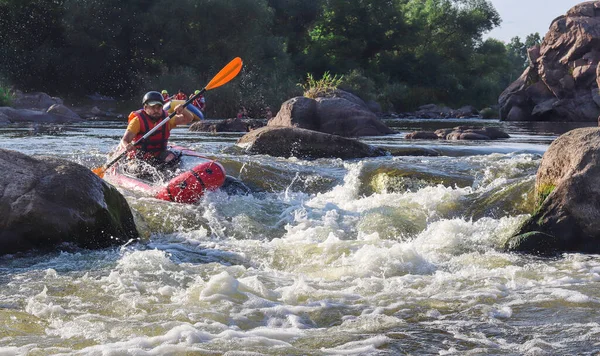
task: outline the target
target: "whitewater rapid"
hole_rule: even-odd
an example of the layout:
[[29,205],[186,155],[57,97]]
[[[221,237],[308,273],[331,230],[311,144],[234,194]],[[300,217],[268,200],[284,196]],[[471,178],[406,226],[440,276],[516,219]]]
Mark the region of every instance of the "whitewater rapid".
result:
[[[233,175],[263,188],[249,195],[229,196],[222,192],[210,192],[198,205],[183,205],[157,201],[134,192],[123,191],[136,216],[144,241],[99,251],[65,251],[44,255],[0,257],[0,355],[400,355],[532,355],[587,354],[600,350],[600,257],[593,255],[569,254],[550,259],[504,252],[503,243],[528,216],[535,173],[542,155],[535,150],[496,150],[482,154],[458,154],[454,157],[389,157],[354,161],[328,160],[307,161],[221,154],[215,146],[198,142],[195,149],[213,150]],[[95,163],[86,160],[91,151],[99,157],[105,154],[104,141],[117,142],[110,131],[84,147],[72,143],[57,154],[93,167]],[[13,138],[0,143],[26,149],[29,137]],[[62,138],[43,137],[53,145]],[[68,137],[78,137],[87,140],[79,131]]]

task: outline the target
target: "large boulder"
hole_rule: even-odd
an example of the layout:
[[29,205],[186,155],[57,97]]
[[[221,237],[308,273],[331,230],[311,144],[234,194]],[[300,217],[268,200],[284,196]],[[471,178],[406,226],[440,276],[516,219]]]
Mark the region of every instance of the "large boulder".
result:
[[271,127],[267,126],[252,131],[242,137],[238,140],[237,145],[245,149],[247,153],[258,154],[265,154],[278,157],[294,157],[311,159],[320,158],[337,158],[346,159],[381,156],[388,153],[384,150],[373,147],[356,140],[335,135],[327,134],[315,131],[292,127]]
[[380,121],[361,99],[349,93],[339,90],[323,95],[314,99],[303,97],[295,97],[283,103],[277,115],[266,124],[271,127],[294,127],[317,131],[346,137],[377,136],[394,133],[390,128]]
[[113,187],[95,175],[90,169],[75,163],[57,158],[45,157],[33,158],[18,152],[0,149],[0,220],[0,255],[37,249],[46,250],[54,249],[64,244],[70,244],[85,248],[102,248],[123,243],[139,237],[129,206],[124,197]]
[[0,107],[0,117],[4,118],[13,123],[27,122],[46,123],[69,123],[83,121],[80,117],[62,105],[54,105],[49,112],[45,112],[28,109],[15,109],[11,107]]
[[46,112],[54,116],[60,117],[63,118],[68,121],[81,121],[82,119],[80,116],[65,106],[61,104],[55,104],[48,108]]
[[508,121],[596,121],[600,113],[600,106],[597,102],[598,96],[597,71],[600,58],[600,1],[588,1],[571,8],[565,16],[561,16],[554,20],[540,45],[529,49],[528,56],[530,63],[521,76],[506,89],[499,97],[500,111],[500,119]]
[[348,137],[375,136],[380,136],[395,133],[391,129],[376,117],[376,115],[367,108],[339,97],[331,98],[317,98],[317,119],[319,124],[318,131],[326,133]]
[[317,102],[313,99],[301,96],[290,99],[283,103],[276,116],[267,122],[267,126],[272,126],[276,127],[280,126],[285,127],[294,127],[311,130],[318,130],[319,126],[318,120],[316,115],[317,107]]
[[37,109],[46,110],[50,107],[55,104],[63,104],[63,102],[60,98],[52,97],[45,93],[41,92],[23,93],[20,91],[16,91],[12,99],[13,106],[18,109]]
[[333,89],[335,90],[331,90],[321,91],[317,92],[315,98],[337,98],[344,99],[353,103],[363,108],[371,110],[368,104],[364,102],[361,98],[349,92],[343,90],[337,89]]
[[519,229],[515,235],[507,242],[506,249],[513,251],[541,254],[552,254],[564,252],[600,253],[600,128],[584,128],[571,131],[561,136],[552,143],[544,155],[537,173],[535,191],[537,208],[532,215]]
[[0,126],[4,126],[10,124],[11,122],[8,116],[1,112],[0,113]]

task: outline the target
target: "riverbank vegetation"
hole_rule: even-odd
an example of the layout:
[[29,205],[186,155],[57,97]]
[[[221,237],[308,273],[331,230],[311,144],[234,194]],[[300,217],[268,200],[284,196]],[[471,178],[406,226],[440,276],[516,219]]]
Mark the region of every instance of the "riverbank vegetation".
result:
[[[298,83],[304,83],[308,73],[313,78],[322,78],[324,73],[342,79],[339,86],[369,100],[376,100],[385,110],[407,111],[427,103],[445,104],[454,107],[470,104],[480,108],[495,104],[498,96],[523,70],[526,58],[523,45],[518,38],[509,45],[494,39],[481,39],[484,34],[500,24],[501,18],[488,0],[372,0],[368,1],[324,0],[186,0],[106,1],[78,0],[0,0],[0,33],[4,41],[0,51],[0,76],[5,76],[12,87],[26,91],[44,91],[52,95],[75,96],[96,93],[122,99],[138,98],[144,91],[168,89],[172,94],[180,88],[189,93],[202,87],[225,64],[237,55],[244,59],[244,69],[238,80],[211,93],[207,103],[208,116],[233,116],[240,103],[256,113],[266,106],[277,107],[283,101],[303,92]],[[539,41],[539,35],[528,39],[529,43]]]

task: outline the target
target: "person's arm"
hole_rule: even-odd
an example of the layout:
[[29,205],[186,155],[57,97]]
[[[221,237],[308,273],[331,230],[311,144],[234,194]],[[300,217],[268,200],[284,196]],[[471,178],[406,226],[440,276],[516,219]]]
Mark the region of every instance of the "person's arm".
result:
[[132,145],[133,141],[140,129],[139,120],[137,117],[132,117],[133,113],[129,115],[131,118],[127,128],[121,140],[119,145],[119,149],[133,150],[134,146]]
[[135,134],[128,130],[126,130],[120,142],[119,150],[120,149],[125,149],[129,151],[133,149],[134,149],[133,142],[132,142],[136,135],[137,134]]
[[193,115],[187,110],[183,107],[183,104],[179,104],[175,109],[176,114],[174,117],[176,126],[177,125],[184,125],[190,123],[193,119]]

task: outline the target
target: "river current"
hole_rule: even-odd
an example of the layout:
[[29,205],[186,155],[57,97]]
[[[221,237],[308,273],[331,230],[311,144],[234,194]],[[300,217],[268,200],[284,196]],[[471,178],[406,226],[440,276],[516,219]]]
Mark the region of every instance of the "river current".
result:
[[[550,259],[503,252],[502,245],[533,210],[532,191],[541,157],[555,137],[573,128],[594,124],[507,123],[487,120],[398,120],[388,122],[399,134],[361,140],[397,152],[420,148],[422,153],[344,161],[337,159],[304,160],[245,155],[231,148],[242,134],[215,134],[188,132],[186,128],[175,128],[170,141],[218,159],[230,174],[254,189],[251,195],[230,195],[220,191],[208,193],[196,206],[161,202],[136,192],[122,190],[134,212],[143,241],[98,251],[76,250],[45,254],[0,257],[0,355],[595,355],[600,349],[600,256],[569,253]],[[106,121],[63,126],[28,125],[0,127],[0,147],[34,155],[51,155],[74,161],[91,168],[103,164],[109,151],[116,146],[126,126],[124,122]],[[511,135],[511,139],[485,142],[408,141],[403,136],[413,130],[452,127],[461,124],[498,126]]]

